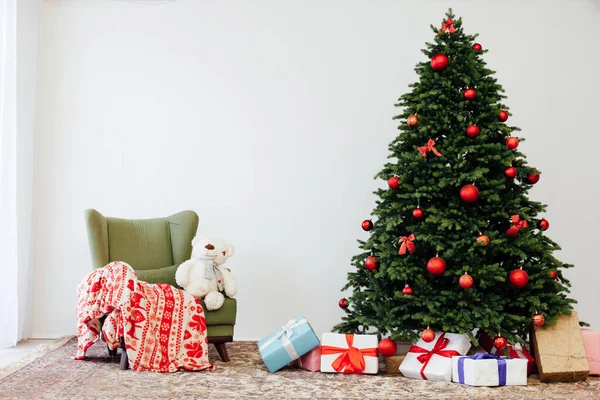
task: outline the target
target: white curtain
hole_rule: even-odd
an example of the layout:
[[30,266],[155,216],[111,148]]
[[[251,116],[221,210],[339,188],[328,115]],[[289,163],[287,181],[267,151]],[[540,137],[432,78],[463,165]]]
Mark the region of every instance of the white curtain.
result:
[[40,31],[39,26],[42,4],[41,0],[0,0],[0,348],[13,346],[30,331],[32,267],[31,246],[32,205],[35,100],[39,35]]

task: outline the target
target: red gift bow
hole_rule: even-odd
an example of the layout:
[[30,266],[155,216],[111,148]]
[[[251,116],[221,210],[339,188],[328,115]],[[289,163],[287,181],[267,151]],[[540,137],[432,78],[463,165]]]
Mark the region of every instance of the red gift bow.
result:
[[415,239],[415,234],[411,234],[409,237],[404,236],[399,239],[399,243],[401,243],[400,249],[398,254],[402,255],[406,254],[407,250],[411,255],[416,249],[415,245],[411,242]]
[[418,149],[422,156],[426,157],[427,152],[432,151],[437,157],[442,156],[442,154],[437,151],[433,146],[435,145],[435,141],[431,139],[429,139],[426,146],[420,146]]
[[442,22],[442,25],[440,30],[439,31],[440,35],[441,34],[445,32],[448,31],[451,33],[453,33],[457,30],[453,27],[453,23],[454,21],[452,19],[448,18],[447,20]]
[[321,346],[322,355],[327,355],[341,353],[331,364],[334,369],[338,372],[343,371],[344,374],[361,374],[365,369],[365,363],[364,356],[378,357],[377,348],[370,348],[360,349],[353,347],[354,334],[346,334],[346,340],[349,348],[342,348],[331,346]]
[[423,364],[423,366],[420,371],[421,376],[425,380],[427,380],[424,371],[433,355],[436,354],[443,357],[450,358],[454,356],[460,356],[460,353],[455,350],[442,350],[449,344],[450,340],[444,337],[446,333],[442,333],[436,342],[432,350],[428,350],[419,346],[412,345],[408,352],[419,353],[425,353],[418,356],[417,360]]
[[[517,344],[513,345],[508,345],[507,347],[509,351],[509,358],[516,358],[525,359],[528,361],[527,368],[527,375],[530,375],[533,367],[535,363],[535,361],[529,352],[524,348]],[[497,351],[493,344],[493,340],[488,334],[483,334],[479,339],[479,343],[484,349],[486,351],[493,354],[502,353],[502,352]]]
[[511,219],[514,225],[508,229],[507,234],[512,235],[516,235],[521,228],[527,228],[528,224],[526,220],[520,220],[520,216],[518,215],[513,215],[512,214]]

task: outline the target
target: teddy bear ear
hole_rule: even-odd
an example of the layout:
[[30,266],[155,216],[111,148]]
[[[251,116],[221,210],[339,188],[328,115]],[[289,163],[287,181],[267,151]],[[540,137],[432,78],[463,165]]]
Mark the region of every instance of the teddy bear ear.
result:
[[235,253],[235,249],[233,245],[231,244],[229,244],[228,247],[228,255],[231,256]]

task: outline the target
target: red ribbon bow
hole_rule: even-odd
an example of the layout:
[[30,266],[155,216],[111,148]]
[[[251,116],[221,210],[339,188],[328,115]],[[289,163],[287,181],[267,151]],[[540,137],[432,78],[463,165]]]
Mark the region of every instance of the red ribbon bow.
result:
[[528,224],[526,220],[520,220],[520,216],[518,215],[513,215],[512,214],[511,219],[514,225],[507,230],[507,234],[511,236],[516,236],[521,228],[527,228]]
[[418,356],[417,360],[423,364],[420,373],[423,379],[428,380],[424,373],[424,371],[433,355],[438,355],[443,357],[450,358],[454,356],[460,356],[460,353],[455,350],[442,350],[449,344],[450,340],[444,337],[446,333],[442,333],[436,342],[432,350],[428,350],[419,346],[413,345],[409,350],[409,352],[416,353],[425,353]]
[[442,156],[442,154],[437,151],[434,147],[435,143],[435,141],[431,139],[429,139],[426,146],[420,146],[418,149],[422,156],[426,158],[427,152],[432,151],[437,157]]
[[334,369],[338,372],[343,371],[344,374],[361,374],[365,369],[365,361],[364,356],[378,357],[377,348],[370,348],[360,349],[353,347],[354,334],[346,334],[346,340],[349,348],[342,348],[331,346],[322,346],[322,355],[327,355],[341,353],[331,364]]
[[401,243],[400,249],[398,254],[402,255],[406,254],[407,250],[411,255],[416,249],[415,244],[411,242],[415,239],[415,234],[412,234],[408,237],[404,236],[399,239],[399,243]]
[[452,19],[448,18],[447,20],[442,22],[442,25],[440,31],[439,29],[439,34],[442,34],[447,31],[451,33],[453,33],[457,30],[453,27],[453,23],[454,21]]

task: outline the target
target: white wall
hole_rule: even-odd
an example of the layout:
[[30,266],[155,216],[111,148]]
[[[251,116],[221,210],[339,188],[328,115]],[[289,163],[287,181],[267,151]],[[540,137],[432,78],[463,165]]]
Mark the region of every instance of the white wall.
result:
[[17,235],[19,267],[17,288],[19,309],[19,326],[20,336],[27,337],[32,336],[33,299],[32,284],[34,280],[33,258],[34,254],[33,239],[31,233],[32,226],[33,186],[34,175],[35,117],[36,94],[38,71],[39,41],[41,17],[43,6],[43,0],[18,0],[17,5],[17,130],[17,214],[18,233]]
[[[386,160],[388,143],[397,135],[394,102],[416,78],[413,65],[424,58],[420,50],[433,37],[428,24],[440,22],[448,1],[310,1],[304,2],[179,0],[157,4],[103,0],[49,0],[45,3],[42,45],[35,196],[36,269],[34,337],[52,337],[75,332],[76,285],[91,268],[82,211],[91,206],[108,215],[138,218],[166,215],[187,208],[199,212],[201,233],[227,237],[238,247],[231,263],[240,285],[237,339],[258,338],[300,313],[308,317],[318,333],[328,331],[342,316],[337,304],[352,254],[357,253],[356,239],[365,236],[359,224],[374,208],[375,175]],[[600,330],[600,317],[597,312],[599,269],[596,253],[600,192],[597,163],[600,143],[597,127],[600,85],[596,33],[600,7],[595,1],[526,2],[510,1],[453,1],[454,10],[465,18],[467,32],[481,32],[480,42],[491,51],[485,57],[508,93],[514,122],[528,140],[521,145],[532,164],[544,172],[531,195],[549,204],[550,236],[564,247],[559,257],[578,266],[570,274],[581,317]]]

